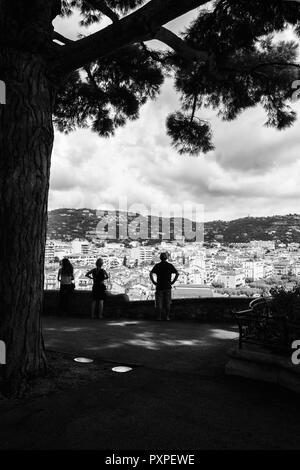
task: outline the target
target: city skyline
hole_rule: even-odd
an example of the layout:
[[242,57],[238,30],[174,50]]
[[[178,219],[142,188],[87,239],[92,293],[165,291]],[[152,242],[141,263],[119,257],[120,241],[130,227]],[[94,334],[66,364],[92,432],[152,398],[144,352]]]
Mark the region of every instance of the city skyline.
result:
[[86,278],[86,274],[96,263],[97,259],[101,257],[104,267],[108,273],[107,287],[112,294],[127,294],[130,300],[154,300],[154,289],[149,278],[149,272],[152,266],[159,261],[161,251],[167,252],[171,263],[175,263],[179,273],[179,278],[173,290],[173,298],[235,296],[258,297],[262,295],[269,295],[270,289],[283,285],[291,289],[300,278],[300,243],[291,243],[287,244],[268,240],[253,240],[248,243],[236,243],[229,246],[221,243],[214,243],[205,247],[202,243],[183,243],[179,245],[174,241],[163,241],[149,247],[133,240],[129,245],[125,245],[121,242],[107,243],[100,247],[96,240],[90,241],[77,239],[69,241],[57,240],[48,240],[46,245],[45,290],[59,290],[59,283],[57,277],[57,272],[61,258],[66,257],[73,263],[76,288],[81,291],[91,290],[92,282]]

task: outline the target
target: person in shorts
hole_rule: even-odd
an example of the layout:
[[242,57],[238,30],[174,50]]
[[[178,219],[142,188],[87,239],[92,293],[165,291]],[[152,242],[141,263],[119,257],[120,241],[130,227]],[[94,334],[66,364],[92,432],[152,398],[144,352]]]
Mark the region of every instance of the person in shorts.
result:
[[92,319],[96,318],[101,319],[103,318],[103,313],[104,301],[106,297],[106,286],[104,281],[109,278],[107,272],[102,268],[103,264],[103,261],[100,257],[96,262],[96,268],[93,269],[86,273],[86,277],[93,280],[92,297],[92,306],[91,315]]
[[[167,253],[161,253],[160,258],[161,262],[156,264],[153,268],[150,273],[150,278],[152,282],[156,287],[155,300],[156,307],[158,311],[158,319],[161,320],[162,319],[163,309],[165,312],[165,316],[166,320],[170,320],[171,293],[172,285],[177,281],[179,274],[176,268],[172,264],[167,261],[168,257]],[[156,280],[154,279],[154,275],[156,275]],[[176,276],[172,279],[173,274]]]

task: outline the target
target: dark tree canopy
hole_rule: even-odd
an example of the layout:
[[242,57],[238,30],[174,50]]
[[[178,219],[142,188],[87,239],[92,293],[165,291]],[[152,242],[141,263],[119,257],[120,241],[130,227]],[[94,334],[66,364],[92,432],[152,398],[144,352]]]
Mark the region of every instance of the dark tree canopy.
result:
[[[166,76],[173,76],[176,89],[181,97],[181,109],[167,117],[167,132],[179,153],[199,154],[213,149],[212,130],[209,123],[201,119],[201,108],[212,106],[224,120],[234,120],[243,110],[260,104],[266,112],[266,125],[275,127],[280,130],[292,125],[297,118],[289,103],[292,93],[291,85],[299,76],[299,67],[297,63],[298,41],[278,41],[276,34],[292,27],[296,38],[300,33],[300,3],[296,0],[217,0],[213,1],[199,0],[50,0],[33,0],[26,2],[19,0],[0,0],[0,43],[10,47],[15,47],[44,55],[57,90],[55,110],[55,122],[59,130],[68,132],[78,127],[90,127],[102,136],[107,137],[113,134],[116,128],[125,125],[126,121],[138,118],[140,108],[147,100],[156,98]],[[99,25],[99,31],[84,38],[79,35],[82,29],[78,28],[78,40],[72,41],[51,29],[51,21],[59,14],[68,18],[75,12],[80,13],[80,26]],[[168,22],[198,7],[194,22],[187,25],[179,37],[163,26]],[[170,47],[157,50],[149,42],[155,38]],[[103,28],[101,20],[107,16],[113,24]]]
[[[297,61],[298,45],[296,41],[276,41],[276,34],[292,26],[296,35],[300,35],[300,6],[298,2],[279,0],[264,1],[260,0],[217,0],[213,2],[197,2],[204,5],[193,23],[187,26],[179,38],[163,27],[154,36],[174,49],[155,50],[145,40],[136,41],[101,59],[89,62],[81,71],[74,71],[59,90],[55,111],[55,121],[59,129],[67,132],[76,128],[89,126],[100,135],[107,137],[113,134],[116,128],[125,124],[128,119],[138,119],[140,107],[149,99],[155,99],[166,76],[174,77],[175,86],[181,98],[181,109],[167,117],[167,132],[178,152],[196,155],[213,150],[213,135],[210,123],[201,118],[201,109],[209,106],[215,109],[221,118],[228,121],[234,119],[245,110],[260,104],[266,112],[266,125],[282,130],[290,126],[296,121],[296,115],[289,103],[292,93],[291,83],[300,76]],[[115,23],[148,2],[141,0],[69,0],[64,0],[62,14],[70,15],[77,9],[81,14],[81,26],[99,23],[105,14]]]

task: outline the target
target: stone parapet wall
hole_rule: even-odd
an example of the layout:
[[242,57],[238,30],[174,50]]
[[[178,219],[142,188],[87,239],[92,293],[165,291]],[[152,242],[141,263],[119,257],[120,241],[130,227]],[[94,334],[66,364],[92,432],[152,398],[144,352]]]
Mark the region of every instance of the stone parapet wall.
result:
[[[210,297],[211,298],[179,299],[172,300],[171,315],[176,320],[197,320],[205,322],[221,322],[232,321],[232,317],[231,313],[232,309],[241,310],[248,308],[249,304],[249,299],[240,297],[230,297],[226,298]],[[107,299],[104,314],[105,318],[147,319],[151,320],[156,318],[156,314],[154,306],[154,301],[130,301],[126,295],[110,295]],[[75,291],[71,302],[70,311],[70,316],[75,317],[87,317],[90,315],[91,301],[91,293],[84,291]],[[58,291],[45,291],[44,296],[44,315],[59,315],[58,302]]]

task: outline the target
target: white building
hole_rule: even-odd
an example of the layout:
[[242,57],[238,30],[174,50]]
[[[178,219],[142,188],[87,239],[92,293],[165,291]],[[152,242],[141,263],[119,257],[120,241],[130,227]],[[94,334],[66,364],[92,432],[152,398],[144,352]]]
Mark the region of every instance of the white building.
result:
[[206,260],[205,264],[206,280],[206,284],[210,285],[216,280],[217,274],[217,270],[212,261],[210,260]]
[[218,281],[222,283],[222,285],[223,283],[225,288],[234,288],[232,289],[245,285],[245,276],[244,272],[241,271],[243,270],[232,270],[234,271],[229,271],[218,275]]
[[300,276],[300,263],[296,263],[292,266],[291,270],[293,275],[296,276]]
[[274,265],[272,264],[264,264],[264,276],[262,277],[267,278],[272,277],[274,274]]
[[204,256],[198,255],[191,258],[190,263],[190,267],[192,268],[196,268],[205,269],[205,261]]
[[48,263],[54,261],[55,255],[55,242],[50,240],[47,240],[45,250],[45,262]]
[[[205,270],[196,270],[194,271],[189,273],[188,278],[188,284],[195,284],[202,285],[206,283],[206,274]],[[182,282],[182,279],[179,280]]]
[[139,248],[139,262],[146,262],[150,263],[152,261],[153,257],[153,247],[141,246]]
[[213,260],[215,265],[224,265],[228,264],[229,260],[229,255],[226,253],[219,253],[217,254],[216,254]]
[[134,265],[136,261],[139,262],[139,249],[138,247],[134,247],[129,250],[127,259],[128,265],[132,266],[133,265]]
[[49,273],[45,273],[44,288],[47,290],[54,290],[59,289],[59,283],[57,279],[57,272],[51,272]]
[[154,251],[152,247],[142,246],[138,246],[140,247],[135,247],[130,249],[128,255],[128,264],[131,265],[135,263],[137,261],[139,265],[140,264],[145,262],[150,263],[153,259],[154,255]]
[[250,244],[251,248],[262,248],[271,250],[275,250],[275,241],[274,241],[252,240],[254,241],[250,241]]
[[89,252],[90,246],[89,242],[86,240],[74,239],[71,243],[72,249],[72,253],[77,254],[81,254],[87,256],[88,256]]
[[274,264],[274,273],[277,275],[288,275],[291,269],[290,263],[286,262],[279,262]]
[[71,244],[70,242],[66,242],[59,240],[55,240],[55,256],[61,259],[70,255],[72,251],[71,250]]
[[251,281],[255,281],[263,278],[264,276],[264,266],[263,262],[252,260],[248,260],[244,262],[243,261],[243,265],[245,276],[245,277],[250,279]]

